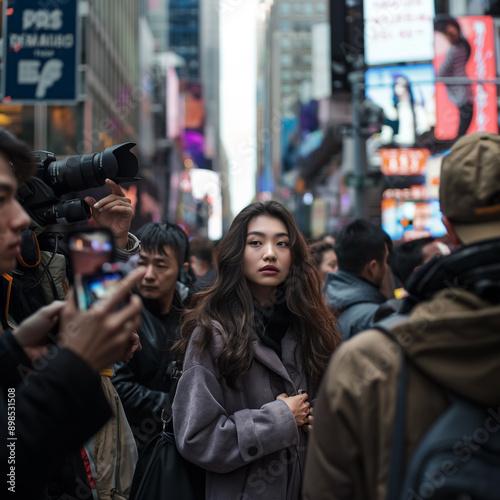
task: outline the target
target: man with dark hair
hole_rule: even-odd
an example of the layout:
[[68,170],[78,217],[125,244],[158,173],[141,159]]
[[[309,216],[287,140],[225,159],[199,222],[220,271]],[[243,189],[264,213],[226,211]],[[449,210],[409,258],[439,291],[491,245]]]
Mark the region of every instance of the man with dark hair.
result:
[[161,414],[164,409],[167,419],[171,412],[169,396],[171,382],[170,373],[171,363],[170,348],[178,337],[180,316],[193,291],[191,270],[188,261],[189,244],[186,234],[178,225],[168,223],[152,222],[142,227],[138,234],[141,244],[138,264],[148,270],[137,288],[144,304],[141,327],[138,332],[141,339],[142,349],[129,361],[116,366],[116,374],[112,380],[122,402],[140,452],[148,441],[162,430]]
[[344,339],[350,338],[357,333],[370,327],[379,308],[387,299],[380,290],[388,269],[387,261],[392,245],[390,237],[380,228],[369,222],[362,220],[356,220],[341,230],[335,241],[335,252],[337,256],[339,270],[334,274],[329,274],[325,281],[327,303],[337,309],[340,314],[338,322]]
[[[304,500],[367,500],[441,498],[498,498],[499,484],[498,468],[490,459],[498,456],[500,389],[498,382],[500,369],[500,135],[481,132],[460,138],[442,160],[439,192],[443,219],[450,241],[457,249],[449,255],[430,261],[415,272],[408,284],[408,298],[415,304],[408,318],[401,318],[384,332],[374,329],[363,332],[341,346],[333,355],[315,406],[314,425],[308,447],[304,485]],[[410,482],[410,471],[419,474],[418,480]]]
[[426,237],[402,243],[393,247],[389,260],[389,265],[395,276],[403,287],[406,288],[408,279],[417,268],[424,264],[437,255],[446,255],[450,253],[449,250],[444,243],[436,241],[434,237]]

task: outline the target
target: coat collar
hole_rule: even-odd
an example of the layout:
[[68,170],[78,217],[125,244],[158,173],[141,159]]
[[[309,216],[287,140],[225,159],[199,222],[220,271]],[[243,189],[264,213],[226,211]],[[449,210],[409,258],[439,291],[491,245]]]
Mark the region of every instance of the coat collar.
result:
[[[293,386],[294,385],[283,363],[274,350],[264,345],[255,334],[253,339],[254,353],[254,357],[266,367],[280,376],[287,382]],[[290,327],[282,341],[283,349],[283,355],[287,357],[292,356],[296,349],[297,341]]]

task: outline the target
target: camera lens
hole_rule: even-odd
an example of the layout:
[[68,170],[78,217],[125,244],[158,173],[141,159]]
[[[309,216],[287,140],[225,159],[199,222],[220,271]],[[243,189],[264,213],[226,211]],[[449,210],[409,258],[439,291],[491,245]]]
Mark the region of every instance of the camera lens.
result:
[[137,157],[129,151],[135,144],[130,142],[109,147],[100,153],[87,154],[51,162],[44,171],[44,182],[49,185],[58,197],[70,192],[76,192],[104,185],[106,177],[115,180],[131,180],[137,175],[138,169]]
[[73,199],[71,200],[63,201],[47,206],[31,209],[31,214],[37,219],[45,225],[54,224],[54,223],[69,224],[90,219],[91,213],[89,206],[82,200],[78,199]]

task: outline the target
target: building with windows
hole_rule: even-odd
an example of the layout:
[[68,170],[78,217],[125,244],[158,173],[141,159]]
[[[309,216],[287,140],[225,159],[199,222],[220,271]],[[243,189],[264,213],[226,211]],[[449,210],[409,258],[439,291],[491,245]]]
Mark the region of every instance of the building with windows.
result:
[[185,61],[185,66],[181,72],[181,77],[186,80],[197,81],[200,79],[200,0],[169,0],[168,5],[168,49],[182,57]]

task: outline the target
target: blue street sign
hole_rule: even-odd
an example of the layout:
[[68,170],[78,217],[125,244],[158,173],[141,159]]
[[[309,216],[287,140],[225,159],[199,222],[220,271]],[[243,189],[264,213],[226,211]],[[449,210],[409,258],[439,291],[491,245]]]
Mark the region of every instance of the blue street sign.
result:
[[77,98],[77,74],[79,54],[78,20],[77,16],[78,0],[45,1],[35,0],[9,0],[4,2],[5,7],[4,14],[3,37],[4,52],[3,65],[3,95],[4,103],[15,103],[32,104],[36,103],[59,104],[74,104]]

